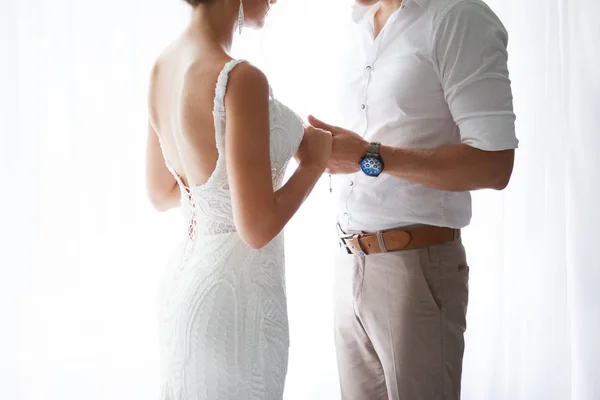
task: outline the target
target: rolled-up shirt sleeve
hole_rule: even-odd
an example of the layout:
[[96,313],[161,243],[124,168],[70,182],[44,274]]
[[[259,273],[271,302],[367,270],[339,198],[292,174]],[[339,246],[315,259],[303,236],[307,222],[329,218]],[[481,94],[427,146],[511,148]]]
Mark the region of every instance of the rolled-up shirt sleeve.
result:
[[481,2],[466,0],[453,6],[441,15],[434,25],[433,38],[433,62],[439,76],[446,101],[453,118],[460,131],[461,142],[479,149],[489,151],[497,151],[517,148],[518,142],[515,132],[515,115],[513,111],[513,99],[507,64],[507,51],[508,35],[503,25],[494,12]]

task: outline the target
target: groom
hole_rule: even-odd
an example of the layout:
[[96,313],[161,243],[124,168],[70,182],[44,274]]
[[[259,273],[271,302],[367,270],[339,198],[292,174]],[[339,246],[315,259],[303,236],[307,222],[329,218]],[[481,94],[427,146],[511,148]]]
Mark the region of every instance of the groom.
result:
[[336,287],[335,336],[343,400],[447,400],[460,398],[462,364],[468,291],[468,268],[459,230],[468,225],[471,217],[471,189],[505,189],[511,175],[517,139],[515,135],[511,88],[507,68],[507,33],[496,15],[480,0],[359,0],[354,11],[353,53],[348,65],[343,108],[346,129],[329,125],[311,117],[310,124],[333,132],[334,140],[329,172],[341,176],[340,211],[338,222],[341,252],[336,268]]

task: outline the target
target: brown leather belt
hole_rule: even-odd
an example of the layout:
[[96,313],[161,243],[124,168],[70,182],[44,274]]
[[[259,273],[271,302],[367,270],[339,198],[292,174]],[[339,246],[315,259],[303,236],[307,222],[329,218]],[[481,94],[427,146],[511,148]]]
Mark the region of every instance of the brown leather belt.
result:
[[426,226],[428,227],[423,227],[408,229],[396,229],[378,232],[371,234],[362,234],[346,235],[340,232],[340,240],[342,245],[345,246],[349,254],[364,255],[421,248],[429,246],[441,244],[455,240],[460,237],[460,230],[451,228]]

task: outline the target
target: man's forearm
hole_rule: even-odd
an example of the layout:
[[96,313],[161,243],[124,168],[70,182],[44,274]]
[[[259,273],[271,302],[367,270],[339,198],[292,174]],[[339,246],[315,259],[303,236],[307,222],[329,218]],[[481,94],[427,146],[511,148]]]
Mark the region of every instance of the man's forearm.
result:
[[514,150],[496,151],[483,151],[464,144],[461,144],[434,149],[407,149],[381,146],[380,153],[385,165],[384,173],[414,182],[442,190],[451,191],[466,191],[489,188],[499,190],[504,189],[508,183],[512,172],[514,157]]

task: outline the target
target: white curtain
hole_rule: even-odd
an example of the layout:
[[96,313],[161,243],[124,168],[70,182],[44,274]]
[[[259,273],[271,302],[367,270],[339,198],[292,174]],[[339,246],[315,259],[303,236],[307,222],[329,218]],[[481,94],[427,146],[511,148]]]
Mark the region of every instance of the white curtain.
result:
[[600,400],[600,246],[597,228],[600,223],[600,67],[600,27],[597,22],[600,5],[593,0],[489,0],[490,4],[504,22],[509,32],[510,65],[517,117],[517,130],[521,143],[518,151],[513,179],[504,196],[484,192],[476,194],[474,223],[467,231],[471,270],[471,290],[463,393],[466,399],[538,400]]
[[[177,211],[161,215],[151,210],[145,197],[143,176],[148,71],[156,55],[187,23],[187,10],[180,0],[115,1],[81,2],[73,0],[0,0],[0,398],[8,400],[141,400],[157,398],[158,372],[155,302],[156,288],[181,226]],[[600,293],[600,253],[594,229],[600,224],[598,202],[600,171],[600,84],[597,17],[600,7],[590,0],[539,0],[535,1],[489,0],[509,29],[511,62],[520,143],[512,186],[504,193],[477,192],[473,225],[465,232],[471,267],[471,292],[463,393],[466,400],[591,400],[600,399]],[[286,400],[339,399],[331,327],[334,192],[329,194],[329,181],[325,178],[287,230],[288,290],[292,341]],[[334,90],[338,64],[337,50],[345,41],[342,28],[348,18],[348,1],[279,1],[264,32],[244,32],[234,52],[254,62],[266,71],[278,96],[302,115],[312,113],[338,123]],[[310,236],[312,246],[303,245]]]

